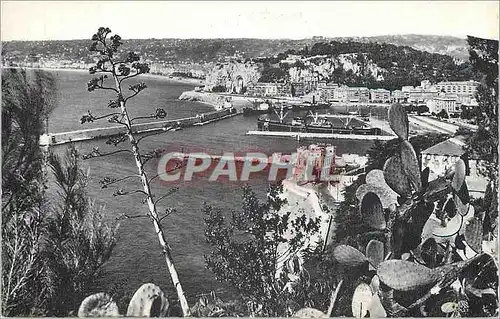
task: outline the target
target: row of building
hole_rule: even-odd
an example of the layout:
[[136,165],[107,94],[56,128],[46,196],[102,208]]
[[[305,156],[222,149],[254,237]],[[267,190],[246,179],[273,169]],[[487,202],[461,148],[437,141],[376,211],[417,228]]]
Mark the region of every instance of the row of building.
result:
[[287,97],[291,96],[300,97],[310,93],[315,96],[317,101],[330,102],[353,103],[392,103],[396,102],[427,106],[430,113],[438,113],[444,110],[449,114],[461,113],[462,105],[469,106],[476,106],[477,102],[475,96],[479,82],[473,81],[449,82],[440,82],[436,84],[432,84],[427,80],[421,82],[421,85],[416,87],[410,86],[403,86],[401,90],[390,91],[385,89],[369,89],[365,87],[352,87],[323,82],[317,83],[317,87],[314,91],[303,82],[295,83],[249,83],[245,95],[267,97]]

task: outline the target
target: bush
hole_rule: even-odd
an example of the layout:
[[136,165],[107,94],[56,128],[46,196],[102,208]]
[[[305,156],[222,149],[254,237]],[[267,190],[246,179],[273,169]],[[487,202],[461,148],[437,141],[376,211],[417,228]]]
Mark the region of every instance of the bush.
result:
[[216,85],[218,86],[214,86],[212,89],[212,92],[226,92],[226,87],[221,85]]

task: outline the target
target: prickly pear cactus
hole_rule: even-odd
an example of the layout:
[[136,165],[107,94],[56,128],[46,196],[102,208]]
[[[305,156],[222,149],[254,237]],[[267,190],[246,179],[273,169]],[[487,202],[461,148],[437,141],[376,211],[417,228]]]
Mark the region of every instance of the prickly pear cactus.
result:
[[325,318],[327,317],[326,314],[319,310],[312,308],[303,308],[299,310],[292,316],[295,318]]
[[377,268],[380,263],[384,260],[384,244],[380,241],[374,239],[369,241],[366,247],[366,255],[373,267]]
[[401,158],[397,155],[389,158],[385,163],[383,168],[385,180],[388,185],[397,193],[400,195],[409,195],[411,192],[411,186],[409,180],[405,174]]
[[465,230],[465,240],[473,250],[477,253],[482,253],[482,241],[483,227],[483,223],[481,219],[477,217],[475,217],[466,225]]
[[404,173],[409,179],[412,186],[415,191],[419,192],[422,187],[420,170],[418,160],[415,152],[412,145],[406,140],[401,142],[401,147],[400,154]]
[[369,309],[372,302],[373,297],[372,292],[370,286],[365,283],[360,283],[356,288],[353,295],[351,307],[353,317],[360,318],[365,317]]
[[[383,208],[388,208],[392,204],[397,203],[397,198],[398,194],[396,193],[387,185],[387,187],[381,187],[377,185],[367,183],[359,186],[356,192],[356,196],[360,202],[361,202],[367,193],[373,193],[377,195],[379,199],[382,204]],[[385,180],[384,183],[385,185]]]
[[460,158],[455,165],[455,169],[451,185],[453,189],[457,192],[459,192],[465,180],[466,171],[466,167],[464,161]]
[[[490,261],[480,259],[488,255],[483,237],[483,216],[475,213],[465,178],[466,165],[461,159],[442,176],[429,182],[430,168],[420,172],[417,155],[408,140],[408,120],[404,106],[394,104],[388,111],[390,126],[399,138],[397,151],[384,164],[383,171],[373,170],[366,175],[366,184],[360,186],[356,192],[363,221],[372,228],[357,236],[359,249],[366,252],[366,256],[351,246],[338,246],[333,256],[342,264],[350,267],[369,261],[371,266],[363,273],[362,282],[372,275],[369,292],[364,283],[356,288],[352,306],[353,316],[395,316],[415,314],[419,311],[424,316],[443,313],[460,316],[471,314],[469,303],[470,293],[466,294],[468,281],[474,281],[484,272],[489,272],[487,281],[489,286],[480,293],[476,288],[474,295],[481,298],[483,293],[497,295],[493,288],[498,281],[497,267],[489,267]],[[498,303],[482,302],[482,309],[474,310],[476,314],[498,315]],[[442,300],[447,294],[457,292],[466,299],[457,299],[443,307],[435,300]],[[397,194],[393,202],[386,188]],[[375,297],[379,298],[380,308],[375,307]],[[366,246],[362,247],[365,238],[372,239]],[[375,276],[370,272],[374,267],[377,271]],[[488,231],[488,239],[494,236]]]
[[116,304],[108,294],[102,293],[96,293],[85,298],[82,302],[78,310],[78,317],[119,317],[120,315]]
[[386,223],[382,204],[379,198],[375,193],[369,192],[362,199],[360,207],[361,213],[367,224],[371,227],[375,229],[382,230],[386,228]]
[[405,107],[400,104],[393,104],[389,109],[388,113],[388,117],[389,123],[391,128],[400,139],[404,140],[408,140],[409,126],[407,113]]
[[410,291],[419,288],[431,286],[437,283],[439,278],[435,272],[425,266],[412,262],[400,260],[388,260],[379,264],[377,271],[380,281],[392,289],[400,291]]
[[166,297],[160,288],[156,284],[148,283],[143,285],[136,291],[131,300],[128,307],[127,312],[127,316],[136,317],[165,317],[169,306],[169,303]]
[[355,248],[347,245],[340,245],[334,248],[333,257],[341,264],[348,267],[353,267],[360,266],[368,260],[365,255]]

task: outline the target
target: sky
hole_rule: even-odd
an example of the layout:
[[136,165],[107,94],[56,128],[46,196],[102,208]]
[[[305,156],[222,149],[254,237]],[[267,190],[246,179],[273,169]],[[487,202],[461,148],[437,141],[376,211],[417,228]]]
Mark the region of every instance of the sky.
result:
[[101,26],[106,26],[126,39],[142,38],[279,38],[300,39],[314,36],[337,37],[403,34],[448,35],[464,38],[468,35],[495,39],[499,39],[499,1],[493,1],[329,1],[178,1],[1,1],[1,41],[20,40],[54,40],[87,39]]

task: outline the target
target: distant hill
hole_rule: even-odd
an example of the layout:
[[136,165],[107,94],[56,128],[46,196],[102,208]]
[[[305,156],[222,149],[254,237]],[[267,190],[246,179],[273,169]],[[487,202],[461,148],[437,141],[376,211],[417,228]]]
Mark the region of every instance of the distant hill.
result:
[[[468,60],[467,40],[454,37],[444,36],[412,35],[388,35],[386,36],[351,38],[330,38],[316,37],[298,40],[282,39],[137,39],[125,40],[123,49],[138,52],[146,59],[150,61],[177,63],[202,63],[222,61],[225,57],[234,56],[244,59],[251,58],[272,56],[290,50],[298,50],[307,46],[311,46],[318,42],[353,40],[359,42],[371,42],[386,43],[401,46],[407,46],[419,50],[448,55],[464,61]],[[3,58],[12,61],[35,61],[43,57],[45,59],[91,62],[87,48],[91,40],[70,40],[68,41],[12,41],[4,43]]]
[[227,63],[220,63],[215,65],[207,76],[207,87],[212,88],[228,87],[227,83],[234,83],[239,77],[247,82],[271,82],[309,83],[313,79],[351,86],[361,86],[371,88],[383,88],[391,90],[400,89],[404,86],[419,86],[422,80],[427,80],[433,83],[444,81],[465,81],[473,79],[478,80],[478,75],[474,71],[470,63],[447,55],[422,51],[407,46],[367,41],[363,42],[347,39],[342,39],[334,41],[328,40],[314,43],[313,45],[306,45],[300,49],[290,49],[268,57],[255,58],[250,61],[243,61],[233,60]]
[[469,57],[467,40],[460,38],[448,36],[428,35],[416,35],[410,34],[408,35],[389,35],[369,37],[360,37],[348,38],[351,40],[359,42],[372,42],[392,44],[399,46],[408,46],[421,51],[426,51],[432,53],[436,53],[451,56],[467,62]]

